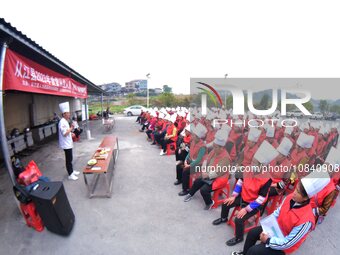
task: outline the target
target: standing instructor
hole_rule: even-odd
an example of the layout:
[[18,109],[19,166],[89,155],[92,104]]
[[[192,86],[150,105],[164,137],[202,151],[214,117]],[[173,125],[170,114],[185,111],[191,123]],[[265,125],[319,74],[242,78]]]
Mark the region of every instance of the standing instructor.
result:
[[69,176],[68,177],[69,180],[78,180],[78,176],[77,175],[81,172],[77,171],[74,171],[73,168],[72,162],[73,158],[73,154],[72,150],[73,146],[73,142],[71,133],[74,128],[72,124],[70,128],[70,126],[68,121],[70,120],[70,111],[69,102],[65,102],[58,105],[62,114],[62,118],[59,122],[58,126],[59,142],[59,146],[64,150],[65,154],[66,164],[66,168]]

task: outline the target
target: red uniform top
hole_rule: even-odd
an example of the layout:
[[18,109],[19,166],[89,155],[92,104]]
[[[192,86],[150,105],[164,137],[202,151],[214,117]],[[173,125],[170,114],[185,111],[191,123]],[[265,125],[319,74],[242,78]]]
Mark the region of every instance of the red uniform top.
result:
[[298,152],[297,148],[296,148],[292,151],[291,156],[291,161],[292,165],[297,166],[303,161],[306,161],[304,162],[302,163],[306,163],[308,160],[308,156],[304,149],[303,151]]
[[310,135],[314,136],[314,139],[313,144],[311,148],[308,152],[308,156],[311,157],[315,155],[318,145],[318,132],[314,131],[310,131],[309,133],[308,131],[308,135]]
[[[196,143],[194,140],[192,140],[190,146],[189,155],[191,160],[196,160],[200,149],[201,147],[205,147],[205,144],[200,138],[199,142]],[[203,158],[202,159],[203,161]]]
[[[313,214],[312,209],[310,204],[297,208],[290,208],[290,202],[294,194],[289,194],[286,198],[281,206],[279,215],[277,219],[278,224],[280,227],[284,236],[287,236],[291,232],[293,228],[308,222],[311,222],[312,226],[311,230],[314,229],[314,225],[315,219]],[[283,251],[287,254],[292,253],[298,249],[305,240],[309,234],[307,234],[290,248]]]
[[[257,177],[255,176],[251,173],[248,174],[244,173],[241,195],[243,201],[250,203],[257,199],[259,196],[260,189],[269,181],[269,178],[264,178],[262,174]],[[267,195],[267,196],[263,202],[263,203],[267,200],[268,194]]]
[[244,156],[242,164],[244,166],[251,166],[252,160],[255,154],[258,149],[259,146],[256,143],[251,149],[247,142],[247,144],[244,149]]
[[[230,163],[230,159],[231,160],[229,155],[226,149],[224,147],[223,150],[218,154],[217,155],[215,150],[212,150],[208,155],[206,159],[207,161],[207,166],[213,166],[216,168],[220,161],[227,158]],[[216,190],[217,189],[222,188],[227,185],[228,181],[229,174],[227,171],[226,174],[220,177],[217,177],[214,181],[212,185],[212,190]],[[219,166],[222,167],[224,166]]]
[[335,186],[333,181],[330,181],[329,184],[312,198],[311,199],[310,203],[312,208],[316,208],[321,206],[322,205],[324,200],[329,194],[335,190]]
[[235,161],[236,157],[237,158],[238,148],[236,143],[239,139],[241,137],[242,133],[236,133],[234,129],[233,128],[230,132],[228,140],[228,142],[232,142],[233,144],[233,146],[230,152],[230,157],[232,161]]

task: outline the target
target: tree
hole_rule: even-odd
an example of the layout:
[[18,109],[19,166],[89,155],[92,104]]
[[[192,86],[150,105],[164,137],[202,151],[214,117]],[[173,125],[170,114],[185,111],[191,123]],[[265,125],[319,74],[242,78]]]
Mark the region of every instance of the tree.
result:
[[329,105],[327,101],[328,100],[320,100],[319,105],[320,111],[323,113],[327,111],[328,111]]
[[128,104],[131,105],[137,104],[136,103],[136,101],[135,94],[131,93],[127,95]]
[[161,106],[169,107],[174,106],[172,105],[176,103],[176,98],[173,93],[165,92],[164,94],[164,91],[161,95],[160,94],[158,98],[159,102],[163,105]]
[[269,101],[269,95],[265,94],[262,96],[262,98],[259,105],[259,110],[266,110],[268,109]]
[[309,101],[303,104],[303,105],[309,112],[313,112],[314,106],[313,108],[313,104]]
[[172,93],[172,88],[167,85],[163,85],[163,92],[166,93]]

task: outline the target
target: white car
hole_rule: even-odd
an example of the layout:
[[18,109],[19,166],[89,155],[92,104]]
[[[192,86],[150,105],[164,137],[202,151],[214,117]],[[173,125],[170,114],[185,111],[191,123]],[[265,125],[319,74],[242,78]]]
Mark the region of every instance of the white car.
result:
[[142,110],[145,111],[146,111],[146,108],[140,105],[135,105],[131,106],[127,108],[125,108],[123,114],[129,116],[140,115]]

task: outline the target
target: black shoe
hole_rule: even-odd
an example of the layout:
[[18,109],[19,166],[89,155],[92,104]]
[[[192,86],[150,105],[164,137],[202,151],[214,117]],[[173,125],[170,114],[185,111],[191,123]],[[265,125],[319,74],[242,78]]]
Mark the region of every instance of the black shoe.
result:
[[226,242],[226,245],[229,246],[233,246],[243,241],[243,238],[240,239],[235,237],[231,239]]
[[174,185],[178,185],[182,183],[182,182],[178,180],[174,182]]
[[152,143],[150,144],[152,145],[156,145],[156,143],[154,142]]
[[211,223],[214,225],[219,225],[219,224],[227,222],[229,220],[226,218],[219,218],[215,220]]
[[180,196],[184,196],[190,193],[188,192],[190,191],[185,191],[183,190],[177,194]]

